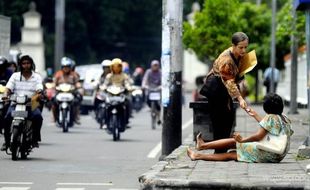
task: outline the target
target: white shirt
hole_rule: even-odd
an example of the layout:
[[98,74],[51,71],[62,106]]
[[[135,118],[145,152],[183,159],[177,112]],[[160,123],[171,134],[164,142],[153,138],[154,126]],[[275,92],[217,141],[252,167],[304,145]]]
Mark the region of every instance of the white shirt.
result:
[[11,90],[11,92],[17,95],[28,95],[26,96],[31,97],[39,90],[43,90],[42,78],[41,78],[40,74],[33,72],[30,78],[26,80],[26,79],[23,75],[21,78],[21,72],[16,72],[14,73],[13,73],[8,82],[6,85],[7,88]]
[[277,68],[271,69],[273,68],[269,67],[265,70],[264,74],[264,78],[266,79],[268,79],[266,78],[271,79],[272,72],[273,70],[273,78],[274,82],[279,82],[280,78],[280,73],[278,69]]

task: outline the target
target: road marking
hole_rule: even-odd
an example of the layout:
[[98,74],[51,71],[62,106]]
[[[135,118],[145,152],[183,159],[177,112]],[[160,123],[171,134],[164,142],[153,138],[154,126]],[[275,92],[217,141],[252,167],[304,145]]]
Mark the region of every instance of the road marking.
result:
[[[160,152],[162,147],[162,143],[160,141],[150,152],[147,156],[147,158],[156,158],[156,157],[159,153]],[[186,123],[182,125],[182,130],[184,130],[188,128],[188,127],[192,125],[193,121],[193,118],[192,118],[190,119],[186,122]]]
[[57,188],[54,190],[85,190],[85,188]]
[[122,188],[114,188],[112,189],[108,189],[111,190],[139,190],[137,189]]
[[28,190],[31,188],[29,187],[1,187],[0,190]]
[[158,154],[160,151],[162,147],[162,143],[161,142],[159,143],[154,147],[156,148],[153,148],[150,152],[147,157],[150,158],[155,158]]
[[0,182],[1,185],[31,185],[34,183],[32,182]]
[[111,186],[114,184],[112,183],[58,183],[55,185],[62,186]]

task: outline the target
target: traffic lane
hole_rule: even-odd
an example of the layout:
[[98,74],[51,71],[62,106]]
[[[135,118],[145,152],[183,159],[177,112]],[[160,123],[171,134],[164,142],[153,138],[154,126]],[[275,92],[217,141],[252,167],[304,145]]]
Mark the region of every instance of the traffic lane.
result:
[[[44,113],[45,122],[42,131],[43,141],[39,149],[35,149],[29,156],[29,160],[16,162],[23,165],[17,168],[15,162],[11,161],[9,156],[5,156],[3,160],[9,169],[8,173],[14,174],[15,178],[25,179],[25,177],[31,180],[32,176],[37,173],[40,179],[40,174],[52,174],[62,176],[56,180],[71,180],[75,181],[84,180],[83,176],[90,175],[92,179],[96,179],[106,181],[111,181],[115,178],[119,177],[114,175],[124,170],[128,173],[121,182],[128,180],[128,174],[135,172],[138,174],[144,169],[155,163],[156,160],[146,159],[146,155],[151,147],[160,139],[160,130],[153,130],[145,125],[145,119],[148,114],[147,112],[142,112],[138,114],[132,120],[131,124],[132,128],[122,133],[120,142],[114,142],[111,135],[106,134],[105,130],[99,130],[99,126],[91,116],[81,116],[82,125],[70,128],[69,133],[62,133],[62,130],[49,123],[50,113]],[[72,174],[81,174],[82,178],[71,177]],[[134,176],[127,181],[137,181]],[[6,179],[2,175],[0,179]],[[25,174],[31,173],[31,176]]]
[[[91,116],[82,116],[82,125],[70,129],[69,133],[62,133],[61,129],[47,121],[51,118],[50,112],[44,112],[44,126],[42,130],[43,140],[40,149],[36,149],[30,156],[28,161],[11,162],[9,155],[0,161],[5,165],[6,175],[0,175],[1,180],[7,180],[14,179],[22,181],[36,181],[34,185],[43,184],[52,188],[58,183],[77,182],[111,183],[118,187],[139,187],[137,177],[148,169],[157,162],[157,158],[153,159],[147,159],[146,156],[150,150],[161,138],[161,126],[153,131],[150,126],[150,114],[148,109],[144,109],[131,120],[131,124],[132,128],[123,133],[119,142],[112,142],[112,136],[106,134],[103,130],[99,130],[99,126]],[[182,120],[186,120],[185,116]]]

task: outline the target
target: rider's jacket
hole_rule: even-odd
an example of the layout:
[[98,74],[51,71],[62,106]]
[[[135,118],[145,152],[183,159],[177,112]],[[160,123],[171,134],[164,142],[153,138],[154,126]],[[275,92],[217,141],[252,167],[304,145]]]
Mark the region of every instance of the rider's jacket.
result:
[[75,73],[77,72],[72,71],[71,70],[69,74],[65,74],[62,70],[60,70],[56,72],[54,76],[54,81],[56,86],[63,83],[68,83],[72,85],[76,85],[79,81],[79,76]]
[[111,85],[119,86],[122,87],[126,87],[124,88],[129,89],[131,85],[130,80],[130,79],[127,74],[123,73],[118,74],[110,73],[106,76],[104,83],[104,86],[107,87]]

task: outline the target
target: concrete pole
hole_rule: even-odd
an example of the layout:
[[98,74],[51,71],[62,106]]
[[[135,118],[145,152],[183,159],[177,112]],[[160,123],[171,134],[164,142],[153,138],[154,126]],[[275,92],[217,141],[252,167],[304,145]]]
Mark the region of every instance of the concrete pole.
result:
[[161,59],[162,67],[162,92],[163,116],[162,145],[162,154],[161,159],[165,157],[182,144],[182,70],[183,52],[181,36],[182,36],[182,22],[183,4],[183,0],[163,0],[163,7],[162,30],[162,55]]
[[298,65],[298,61],[297,56],[298,58],[298,53],[297,40],[295,35],[296,27],[296,12],[293,8],[292,13],[293,18],[292,29],[293,33],[291,35],[291,76],[291,80],[290,99],[290,106],[289,113],[292,114],[296,114],[298,113],[297,108],[298,107],[297,100],[297,75]]
[[56,0],[55,3],[55,38],[54,57],[54,71],[56,71],[60,69],[60,60],[64,55],[64,32],[65,14],[65,0]]
[[275,37],[276,21],[276,0],[272,0],[272,18],[271,35],[272,40],[271,43],[271,50],[270,67],[272,68],[271,77],[270,92],[274,93],[275,92],[274,77],[275,60],[276,54],[276,41]]
[[[308,120],[310,117],[310,9],[306,9],[305,13],[306,15],[306,50],[307,68],[307,86],[308,104]],[[309,134],[307,138],[307,146],[309,146],[310,144],[310,125],[309,128]]]

